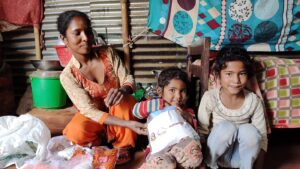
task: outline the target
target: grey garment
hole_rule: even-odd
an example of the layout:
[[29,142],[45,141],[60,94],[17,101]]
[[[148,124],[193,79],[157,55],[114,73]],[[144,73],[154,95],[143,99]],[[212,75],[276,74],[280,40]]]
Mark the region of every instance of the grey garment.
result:
[[207,140],[207,153],[205,161],[207,165],[214,169],[218,168],[218,166],[223,167],[229,168],[252,169],[255,161],[260,151],[261,147],[261,141],[262,137],[260,133],[253,124],[246,123],[248,124],[243,124],[237,127],[237,125],[228,121],[224,121],[213,127],[211,132]]

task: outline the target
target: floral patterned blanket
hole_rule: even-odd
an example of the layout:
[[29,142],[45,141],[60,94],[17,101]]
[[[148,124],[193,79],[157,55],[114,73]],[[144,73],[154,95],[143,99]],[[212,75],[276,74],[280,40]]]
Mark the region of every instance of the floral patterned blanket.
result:
[[223,45],[230,44],[242,44],[249,51],[300,51],[300,0],[149,0],[150,8],[149,6],[148,26],[154,33],[162,36],[185,47],[197,42],[200,38],[207,37],[211,37],[211,50],[219,50]]

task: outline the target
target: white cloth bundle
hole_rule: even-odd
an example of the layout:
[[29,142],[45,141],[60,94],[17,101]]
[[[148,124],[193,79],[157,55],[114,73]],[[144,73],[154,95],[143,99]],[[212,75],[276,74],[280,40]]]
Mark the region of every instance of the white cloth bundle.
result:
[[33,158],[39,160],[44,160],[47,155],[47,145],[49,140],[51,136],[50,131],[46,125],[42,121],[35,117],[29,114],[25,114],[18,117],[12,116],[6,116],[0,117],[0,168],[4,168],[12,164],[16,164],[18,168],[22,166],[25,160]]
[[190,137],[196,140],[200,140],[200,138],[196,131],[192,128],[190,124],[184,120],[182,116],[176,111],[176,107],[172,106],[168,107],[167,107],[162,110],[157,111],[150,114],[147,120],[148,126],[148,136],[151,148],[151,154],[158,152],[167,147],[175,144],[179,142],[182,138],[189,137]]

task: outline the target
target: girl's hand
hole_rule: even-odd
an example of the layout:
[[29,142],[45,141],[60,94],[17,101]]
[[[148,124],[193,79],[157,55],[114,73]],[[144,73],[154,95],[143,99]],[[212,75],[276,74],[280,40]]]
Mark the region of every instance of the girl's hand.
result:
[[147,125],[136,121],[128,121],[128,123],[127,127],[136,132],[137,134],[142,135],[146,135],[148,134],[147,129]]
[[120,90],[115,88],[111,88],[108,93],[107,97],[104,100],[105,103],[107,107],[109,107],[120,103],[120,102],[123,98],[124,97],[124,93]]
[[177,110],[186,121],[190,123],[193,122],[194,117],[189,113],[188,112],[184,112],[181,108],[177,106]]

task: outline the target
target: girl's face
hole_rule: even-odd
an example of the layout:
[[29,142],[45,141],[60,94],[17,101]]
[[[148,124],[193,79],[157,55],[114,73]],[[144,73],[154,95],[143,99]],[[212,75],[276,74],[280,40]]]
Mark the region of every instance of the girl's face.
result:
[[169,83],[168,85],[164,86],[161,92],[159,92],[161,96],[167,104],[168,105],[177,106],[182,108],[184,107],[187,100],[186,85],[182,80],[176,79],[172,79]]
[[242,90],[246,85],[248,78],[246,70],[242,61],[228,61],[230,62],[226,62],[226,68],[221,70],[220,75],[220,81],[222,88],[227,94],[234,95],[240,94],[240,93]]
[[87,27],[86,23],[82,17],[74,17],[69,24],[69,25],[66,31],[66,37],[62,37],[63,40],[65,44],[71,51],[74,55],[86,55],[90,53],[92,45],[93,40],[93,36],[92,29],[89,27]]

